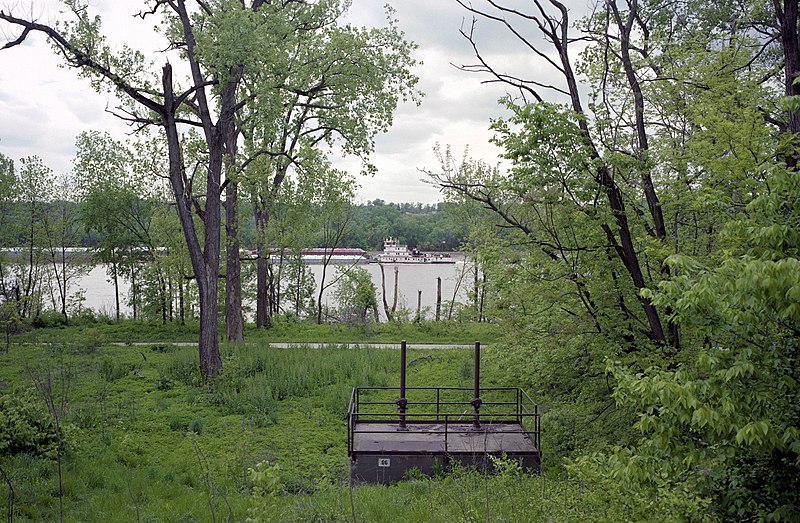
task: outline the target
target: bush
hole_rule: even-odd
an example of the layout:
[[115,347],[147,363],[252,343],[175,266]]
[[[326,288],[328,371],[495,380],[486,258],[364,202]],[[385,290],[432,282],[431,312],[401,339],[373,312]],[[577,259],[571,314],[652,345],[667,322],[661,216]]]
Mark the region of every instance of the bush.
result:
[[32,399],[30,394],[18,396],[4,395],[0,396],[0,456],[6,456],[25,453],[35,456],[42,456],[55,459],[59,441],[52,418]]
[[191,421],[187,426],[187,432],[194,433],[201,436],[204,432],[204,426],[205,422],[202,418],[198,418]]
[[190,386],[199,385],[200,381],[199,368],[196,354],[189,350],[176,351],[176,352],[169,362],[166,369],[166,375],[173,380]]
[[61,313],[53,310],[42,311],[42,312],[33,318],[32,325],[35,328],[62,328],[66,326],[67,321]]
[[125,376],[128,372],[129,367],[122,363],[107,357],[101,360],[99,371],[100,376],[107,382],[112,382]]

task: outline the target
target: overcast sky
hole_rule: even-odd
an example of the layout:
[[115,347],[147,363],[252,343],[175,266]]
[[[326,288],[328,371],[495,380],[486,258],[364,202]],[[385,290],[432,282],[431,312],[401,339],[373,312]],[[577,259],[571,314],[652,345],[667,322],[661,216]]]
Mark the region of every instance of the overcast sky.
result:
[[[460,27],[469,27],[472,17],[453,0],[396,0],[391,3],[396,10],[400,28],[420,46],[415,57],[424,63],[414,71],[420,78],[419,87],[425,94],[421,107],[411,103],[398,107],[391,132],[377,138],[373,161],[379,170],[374,177],[360,179],[359,199],[363,201],[379,198],[387,201],[433,203],[441,200],[438,190],[420,181],[424,176],[418,169],[436,169],[437,162],[432,150],[435,144],[449,145],[458,158],[468,145],[470,156],[494,163],[498,161],[498,149],[488,142],[490,120],[503,114],[496,101],[507,92],[500,84],[482,84],[486,77],[460,71],[454,66],[475,63],[470,45],[459,33]],[[36,35],[23,45],[0,52],[0,152],[16,161],[30,155],[38,155],[57,173],[70,171],[75,152],[75,138],[80,132],[91,130],[108,131],[120,139],[128,130],[124,123],[104,111],[115,106],[114,98],[95,94],[87,80],[79,78],[75,70],[60,68],[58,59],[40,35]],[[153,22],[131,17],[141,3],[127,0],[91,0],[90,4],[103,19],[104,33],[113,35],[112,43],[125,42],[149,55],[155,53],[160,40],[152,35]],[[479,20],[476,30],[476,38],[492,62],[529,76],[548,75],[547,71],[510,39],[507,31],[495,24]],[[384,24],[383,0],[353,0],[350,17],[355,24],[371,26]],[[0,1],[5,10],[12,4],[15,15],[24,16],[27,11],[20,6],[32,4],[33,14],[42,21],[50,21],[58,16],[58,1]],[[355,172],[359,165],[353,161],[334,159],[336,165]],[[0,38],[7,40],[8,28],[0,25]],[[576,6],[589,2],[576,0]]]

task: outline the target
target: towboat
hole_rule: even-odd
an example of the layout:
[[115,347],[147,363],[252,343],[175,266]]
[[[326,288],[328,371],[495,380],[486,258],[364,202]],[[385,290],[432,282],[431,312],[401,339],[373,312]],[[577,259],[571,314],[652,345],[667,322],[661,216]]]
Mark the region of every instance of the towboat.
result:
[[443,264],[456,263],[448,253],[434,253],[422,252],[416,249],[409,249],[406,245],[400,244],[393,238],[385,238],[383,244],[383,251],[373,256],[372,261],[379,263],[401,263],[418,264],[422,263]]

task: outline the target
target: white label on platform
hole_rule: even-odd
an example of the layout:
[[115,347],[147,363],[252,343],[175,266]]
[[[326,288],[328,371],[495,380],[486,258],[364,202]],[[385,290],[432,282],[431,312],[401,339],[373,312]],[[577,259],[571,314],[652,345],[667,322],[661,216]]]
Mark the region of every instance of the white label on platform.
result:
[[390,459],[388,458],[378,458],[378,467],[390,467]]

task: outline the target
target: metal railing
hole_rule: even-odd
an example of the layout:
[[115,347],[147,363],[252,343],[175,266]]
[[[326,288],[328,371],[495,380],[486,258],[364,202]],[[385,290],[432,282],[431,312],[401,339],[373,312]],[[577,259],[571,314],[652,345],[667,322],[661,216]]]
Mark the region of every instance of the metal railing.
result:
[[[530,438],[536,451],[540,453],[540,415],[538,406],[525,391],[517,387],[492,387],[479,389],[462,387],[358,387],[353,389],[348,409],[348,456],[352,456],[356,425],[370,423],[397,423],[392,429],[380,429],[358,430],[362,434],[394,434],[398,432],[436,434],[444,435],[444,451],[448,453],[451,435],[473,433],[494,424],[519,425],[519,430],[506,425],[503,432],[507,434],[523,434]],[[453,412],[459,406],[467,407],[463,412]],[[390,405],[398,408],[390,412],[385,408]]]

